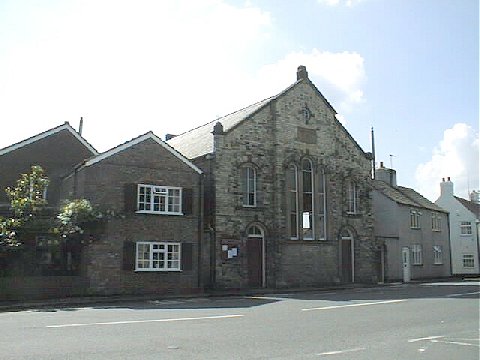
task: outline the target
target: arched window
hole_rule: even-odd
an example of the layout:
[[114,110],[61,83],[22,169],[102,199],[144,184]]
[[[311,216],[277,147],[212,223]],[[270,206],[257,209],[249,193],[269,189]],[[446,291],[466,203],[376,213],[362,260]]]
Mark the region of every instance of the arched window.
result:
[[252,166],[247,166],[242,168],[241,172],[242,192],[243,202],[243,206],[248,207],[256,207],[256,171]]
[[347,213],[354,214],[358,213],[359,211],[359,188],[357,183],[352,180],[348,180],[346,185],[347,207]]
[[297,167],[293,164],[288,167],[286,176],[287,188],[287,204],[289,211],[289,217],[290,239],[298,239],[298,188],[297,171]]
[[326,191],[325,174],[323,168],[318,172],[318,200],[319,198],[318,207],[318,218],[319,220],[318,237],[321,241],[326,239]]
[[313,184],[313,170],[311,161],[305,158],[302,162],[302,227],[303,239],[307,240],[314,239],[314,199],[313,195],[314,191]]
[[249,227],[248,232],[248,236],[251,237],[263,237],[263,232],[261,228],[255,225],[253,225]]

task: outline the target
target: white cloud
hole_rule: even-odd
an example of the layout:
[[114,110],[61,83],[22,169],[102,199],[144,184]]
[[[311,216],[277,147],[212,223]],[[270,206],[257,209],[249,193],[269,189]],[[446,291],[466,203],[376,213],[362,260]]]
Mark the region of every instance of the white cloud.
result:
[[9,120],[9,137],[0,139],[1,148],[67,121],[77,126],[80,115],[84,117],[84,137],[101,151],[150,130],[161,136],[167,133],[179,133],[262,99],[277,94],[295,81],[297,65],[305,65],[313,82],[340,114],[345,115],[364,100],[362,86],[365,79],[364,60],[360,54],[353,52],[335,53],[316,49],[289,53],[274,63],[266,64],[253,73],[246,63],[250,54],[258,52],[273,35],[273,21],[269,13],[251,5],[237,7],[218,0],[190,1],[186,0],[170,1],[141,0],[134,2],[119,0],[81,0],[21,10],[29,16],[20,17],[15,29],[0,23],[0,32],[9,35],[9,46],[0,57],[0,118]]
[[479,135],[471,126],[464,123],[457,123],[452,128],[445,130],[443,138],[433,150],[432,157],[428,162],[418,165],[415,174],[417,185],[417,189],[425,196],[431,200],[436,200],[439,195],[440,182],[442,178],[450,177],[454,185],[455,194],[461,197],[468,198],[468,190],[479,189]]
[[310,52],[294,52],[287,55],[275,63],[266,65],[261,68],[256,75],[255,83],[256,92],[263,92],[266,97],[282,90],[292,83],[296,80],[296,70],[299,65],[305,65],[307,69],[309,77],[332,105],[340,114],[348,113],[356,106],[364,102],[364,99],[362,87],[366,78],[364,66],[364,61],[361,55],[355,52],[343,52],[335,53],[327,51],[322,51],[314,49]]

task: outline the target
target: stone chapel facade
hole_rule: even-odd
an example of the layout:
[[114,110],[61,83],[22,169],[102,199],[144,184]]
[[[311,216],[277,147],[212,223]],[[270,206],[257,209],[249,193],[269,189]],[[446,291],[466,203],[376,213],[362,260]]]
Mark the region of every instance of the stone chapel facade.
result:
[[380,278],[380,252],[374,236],[371,191],[371,154],[364,152],[338,120],[334,109],[310,80],[305,67],[300,65],[297,72],[297,81],[281,93],[170,139],[168,143],[202,169],[205,175],[204,224],[206,245],[203,254],[205,273],[211,274],[204,281],[212,286],[230,288],[267,287],[318,286],[334,283],[377,282]]

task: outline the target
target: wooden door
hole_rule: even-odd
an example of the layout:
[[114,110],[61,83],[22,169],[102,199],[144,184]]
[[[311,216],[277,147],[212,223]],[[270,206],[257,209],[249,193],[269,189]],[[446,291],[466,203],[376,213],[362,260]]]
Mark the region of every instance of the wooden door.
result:
[[250,287],[262,287],[263,279],[263,249],[262,238],[257,238],[253,237],[247,239],[247,254],[248,278]]
[[341,239],[342,269],[342,278],[343,282],[348,283],[354,282],[352,276],[353,272],[352,265],[353,265],[352,260],[352,238]]

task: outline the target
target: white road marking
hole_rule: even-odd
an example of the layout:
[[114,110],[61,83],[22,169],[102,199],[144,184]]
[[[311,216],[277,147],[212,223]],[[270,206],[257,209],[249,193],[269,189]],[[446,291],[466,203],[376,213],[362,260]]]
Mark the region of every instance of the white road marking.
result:
[[441,338],[445,336],[429,336],[427,337],[417,338],[413,339],[409,339],[408,342],[411,343],[417,342],[420,341],[431,340]]
[[107,325],[111,325],[134,324],[144,323],[163,322],[171,322],[186,321],[199,320],[220,319],[237,318],[242,317],[245,315],[234,314],[230,315],[225,315],[211,316],[199,317],[177,318],[157,319],[141,320],[119,321],[106,322],[88,323],[77,323],[69,324],[53,325],[45,326],[48,328],[55,328],[78,327],[86,326]]
[[337,308],[355,307],[366,306],[375,305],[386,304],[397,303],[407,301],[403,299],[399,299],[397,300],[390,300],[373,302],[361,303],[352,304],[340,305],[328,306],[324,307],[308,308],[302,309],[302,311],[324,310],[339,309]]
[[467,343],[463,342],[453,341],[449,341],[435,340],[431,340],[432,343],[440,343],[451,344],[465,346],[469,346],[480,347],[480,345]]
[[480,294],[480,291],[476,291],[476,292],[463,293],[451,294],[445,296],[447,297],[457,297],[467,295],[471,295]]
[[349,349],[334,351],[325,352],[317,354],[318,356],[322,356],[333,355],[342,354],[352,352],[354,352],[366,350],[366,348],[352,348],[354,349]]

